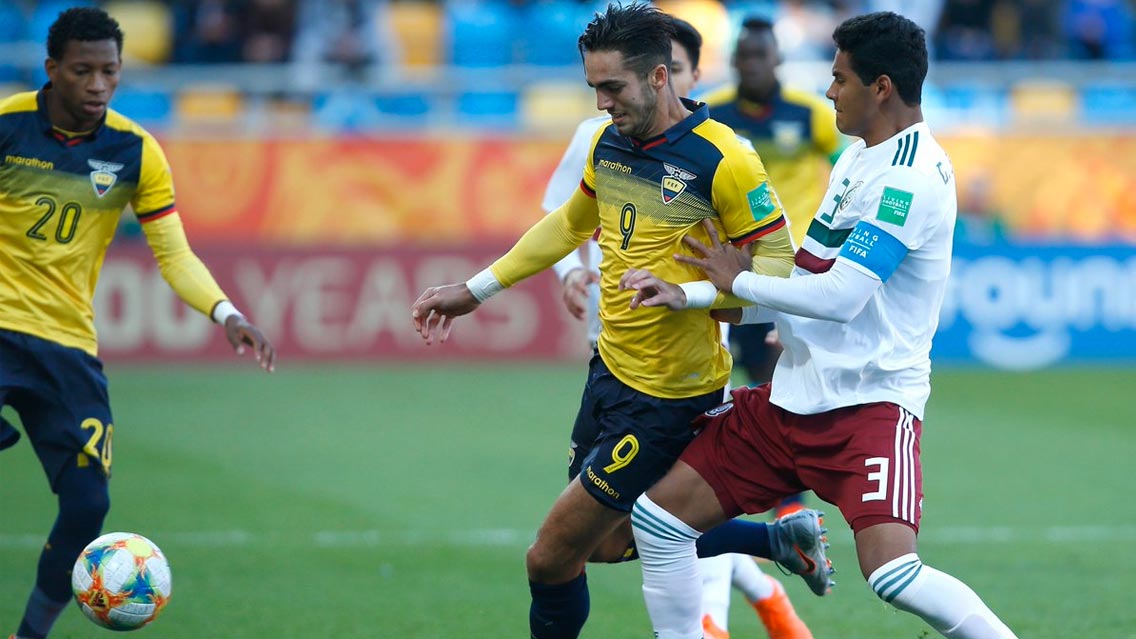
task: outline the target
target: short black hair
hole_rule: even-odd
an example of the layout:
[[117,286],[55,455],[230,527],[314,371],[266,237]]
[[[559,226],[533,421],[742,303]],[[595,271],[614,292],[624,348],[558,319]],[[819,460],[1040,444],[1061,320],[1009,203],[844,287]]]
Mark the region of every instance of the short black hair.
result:
[[764,17],[754,16],[750,16],[745,18],[741,24],[741,34],[747,31],[759,32],[763,31],[767,31],[772,34],[774,30],[774,26],[772,22]]
[[61,12],[56,20],[49,28],[47,42],[47,50],[49,57],[55,60],[61,60],[68,42],[72,40],[86,42],[114,39],[120,55],[123,47],[123,34],[118,22],[102,9],[93,7],[74,7]]
[[701,34],[687,21],[671,16],[670,20],[674,29],[674,33],[673,40],[677,41],[686,50],[691,62],[692,69],[698,69],[700,58],[700,52],[703,41]]
[[578,47],[582,57],[584,52],[607,51],[619,51],[623,56],[625,65],[644,76],[661,63],[669,69],[671,62],[671,41],[675,36],[675,28],[672,23],[672,18],[652,6],[635,2],[626,6],[614,3],[608,5],[605,13],[597,13],[578,40]]
[[889,76],[899,95],[908,106],[921,104],[921,92],[928,68],[928,55],[924,30],[909,19],[891,12],[877,12],[851,18],[842,23],[834,32],[833,39],[838,49],[849,54],[852,67],[863,84],[869,84],[884,74]]

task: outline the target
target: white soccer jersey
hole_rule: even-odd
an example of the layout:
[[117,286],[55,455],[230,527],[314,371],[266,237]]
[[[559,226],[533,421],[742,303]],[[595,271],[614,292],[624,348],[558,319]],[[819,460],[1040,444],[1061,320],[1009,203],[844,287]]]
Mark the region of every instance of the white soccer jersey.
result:
[[[596,133],[602,126],[610,121],[610,117],[605,115],[583,121],[578,127],[570,143],[562,157],[547,186],[541,206],[547,214],[557,209],[568,200],[580,184],[589,148]],[[585,268],[597,272],[602,256],[598,243],[594,240],[589,240],[581,249],[588,260],[586,265],[582,259],[579,251],[573,251],[552,267],[561,281],[571,271],[577,268]],[[599,284],[588,286],[588,340],[594,345],[598,340],[600,329],[600,321],[598,316],[599,296]]]
[[[930,350],[949,276],[957,204],[955,183],[950,160],[924,123],[919,123],[868,149],[862,139],[845,150],[832,171],[829,188],[800,248],[790,280],[781,282],[800,292],[821,290],[803,284],[829,284],[833,293],[858,287],[872,292],[863,308],[845,321],[833,321],[806,311],[803,317],[788,302],[794,291],[786,286],[781,299],[766,299],[766,305],[781,310],[776,322],[785,349],[774,371],[771,401],[775,404],[797,414],[812,414],[870,402],[895,402],[921,419],[930,393]],[[822,307],[843,295],[812,295],[795,301],[802,306]]]

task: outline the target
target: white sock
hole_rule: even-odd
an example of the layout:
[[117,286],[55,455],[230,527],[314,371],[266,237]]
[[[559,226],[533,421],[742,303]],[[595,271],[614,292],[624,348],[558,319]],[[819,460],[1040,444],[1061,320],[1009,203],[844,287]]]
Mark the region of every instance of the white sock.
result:
[[646,605],[657,639],[702,639],[703,633],[701,622],[701,594],[702,581],[694,543],[701,534],[657,505],[644,494],[635,503],[631,517],[632,525],[643,574],[643,591]]
[[728,613],[730,602],[731,588],[731,577],[733,569],[733,555],[725,554],[712,557],[698,559],[698,566],[702,576],[702,614],[710,616],[715,625],[724,630],[728,629]]
[[752,557],[742,554],[731,554],[727,556],[732,557],[732,582],[734,587],[741,591],[748,602],[752,603],[769,598],[774,594],[774,587],[772,579],[766,576]]
[[919,616],[941,634],[951,639],[1017,639],[1016,635],[1002,622],[966,584],[949,575],[922,564],[917,554],[910,552],[885,564],[872,573],[868,580],[869,584],[879,597],[897,608]]

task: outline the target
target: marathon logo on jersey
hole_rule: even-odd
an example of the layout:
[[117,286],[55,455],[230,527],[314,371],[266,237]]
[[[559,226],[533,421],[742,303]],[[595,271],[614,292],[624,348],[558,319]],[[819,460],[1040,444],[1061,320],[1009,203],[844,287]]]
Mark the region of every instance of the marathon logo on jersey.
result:
[[663,165],[668,174],[662,178],[661,185],[661,193],[662,199],[665,204],[669,204],[683,193],[687,187],[687,181],[697,179],[696,175],[682,169],[666,163]]
[[905,224],[913,199],[913,193],[890,187],[885,187],[877,213],[877,219],[900,226]]
[[91,182],[97,196],[101,199],[112,188],[117,181],[117,177],[116,172],[124,168],[124,164],[106,162],[89,158],[88,163],[93,170],[90,174]]
[[775,211],[776,207],[773,200],[768,182],[763,182],[759,186],[747,193],[747,200],[752,215],[755,220],[760,221],[767,217]]

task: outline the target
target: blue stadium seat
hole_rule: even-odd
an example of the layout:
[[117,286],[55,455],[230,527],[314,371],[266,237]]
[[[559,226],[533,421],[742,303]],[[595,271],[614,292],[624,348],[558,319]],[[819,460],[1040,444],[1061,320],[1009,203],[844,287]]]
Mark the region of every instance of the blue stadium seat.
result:
[[380,127],[383,123],[383,116],[376,104],[373,94],[363,89],[342,89],[319,94],[312,101],[312,121],[319,127],[334,131],[355,131]]
[[384,114],[396,116],[403,118],[424,118],[431,111],[431,106],[427,97],[420,93],[389,93],[378,95],[375,100],[376,107]]
[[446,5],[446,29],[451,48],[450,52],[452,63],[458,66],[476,68],[492,68],[512,64],[514,60],[513,45],[518,24],[517,11],[512,5],[502,0],[457,0]]
[[[25,17],[19,6],[7,0],[0,0],[0,43],[13,43],[21,41],[24,36],[26,27],[25,22]],[[21,80],[24,74],[17,66],[4,64],[0,64],[0,83],[9,83]]]
[[1083,88],[1080,93],[1080,109],[1081,119],[1085,124],[1102,125],[1112,125],[1121,124],[1130,125],[1136,123],[1136,88],[1129,86],[1111,85],[1097,85]]
[[459,95],[457,99],[457,110],[461,123],[484,126],[503,127],[516,127],[518,112],[519,96],[514,92],[470,92]]
[[544,66],[572,66],[581,63],[577,45],[578,39],[586,26],[601,7],[587,3],[567,2],[552,0],[542,0],[528,5],[524,12],[520,31],[524,44],[524,50],[521,62]]
[[145,126],[161,126],[169,124],[173,110],[173,99],[168,93],[162,91],[125,87],[120,87],[116,92],[112,102],[112,107],[129,118],[136,121]]
[[26,25],[25,15],[19,6],[15,3],[9,0],[0,0],[0,43],[8,43],[21,41],[25,35]]

